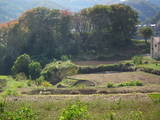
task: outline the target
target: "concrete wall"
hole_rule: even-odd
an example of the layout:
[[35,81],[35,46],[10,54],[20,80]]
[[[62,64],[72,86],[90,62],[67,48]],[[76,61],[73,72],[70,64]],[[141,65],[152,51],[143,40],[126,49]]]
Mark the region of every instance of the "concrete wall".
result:
[[152,37],[151,44],[151,56],[154,58],[160,58],[160,37]]

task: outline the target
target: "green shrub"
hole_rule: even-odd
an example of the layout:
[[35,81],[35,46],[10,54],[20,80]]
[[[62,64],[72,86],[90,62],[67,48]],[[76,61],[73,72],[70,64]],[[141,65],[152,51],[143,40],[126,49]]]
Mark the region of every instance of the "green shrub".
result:
[[121,83],[117,84],[109,83],[107,85],[108,88],[120,87],[133,86],[143,86],[143,83],[139,81],[132,81],[130,82]]
[[119,87],[132,86],[143,86],[143,83],[139,81],[130,81],[132,82],[127,82],[118,84],[115,86]]
[[26,73],[19,73],[15,75],[15,80],[18,81],[23,80],[27,80],[27,78],[25,74]]
[[151,68],[148,66],[138,66],[137,69],[141,70],[141,71],[153,74],[160,75],[160,67],[159,70],[156,66],[156,68]]
[[40,75],[42,68],[41,64],[38,62],[32,61],[29,65],[28,69],[29,67],[29,74],[31,77],[31,79],[38,79],[36,78],[40,77]]
[[139,81],[135,81],[136,86],[143,86],[143,83]]
[[131,111],[127,116],[126,114],[125,120],[143,120],[143,115],[141,111]]
[[7,89],[5,92],[5,96],[18,96],[19,95],[17,91],[13,89]]
[[8,112],[3,112],[1,115],[0,120],[38,120],[37,114],[33,112],[33,110],[31,108],[27,107],[22,107],[22,108],[14,112],[10,112],[6,111]]
[[114,84],[112,83],[108,83],[107,86],[109,88],[114,88]]
[[4,79],[0,79],[0,89],[4,89],[2,88],[6,87],[7,83],[8,82]]
[[141,56],[134,56],[132,59],[133,63],[136,65],[142,64],[143,62],[143,57]]
[[95,73],[109,71],[117,71],[121,72],[126,71],[134,71],[132,67],[132,64],[126,63],[124,64],[108,64],[104,65],[92,66],[84,66],[86,67],[82,66],[79,66],[79,70],[78,73],[85,74],[91,73]]
[[44,76],[41,76],[35,80],[36,85],[38,85],[38,86],[42,84],[42,82],[46,81],[45,80]]
[[78,70],[78,67],[74,64],[69,61],[64,61],[66,62],[60,61],[56,61],[58,62],[53,62],[47,65],[46,66],[43,70],[42,69],[41,75],[45,77],[44,78],[48,81],[53,84],[56,84],[64,79],[65,77],[76,74]]
[[15,62],[14,63],[13,68],[12,66],[12,71],[14,74],[21,73],[26,73],[24,74],[28,75],[28,66],[31,62],[31,59],[29,55],[25,54],[22,54],[24,55],[20,55],[19,58],[18,56]]
[[2,114],[5,110],[6,105],[6,101],[5,100],[1,100],[3,101],[0,101],[0,114]]
[[160,104],[160,94],[149,94],[149,96],[155,104]]
[[71,60],[71,56],[70,56],[65,55],[61,56],[61,61],[67,61]]
[[60,120],[88,120],[89,116],[87,108],[87,106],[82,104],[83,103],[78,102],[75,104],[73,104],[67,107],[63,112],[59,119]]
[[51,87],[53,85],[49,83],[50,82],[45,81],[40,84],[44,87]]

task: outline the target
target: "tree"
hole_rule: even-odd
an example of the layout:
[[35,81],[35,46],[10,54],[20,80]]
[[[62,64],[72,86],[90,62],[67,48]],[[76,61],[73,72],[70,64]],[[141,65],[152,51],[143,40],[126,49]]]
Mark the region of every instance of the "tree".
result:
[[138,22],[138,14],[130,7],[126,5],[120,4],[116,4],[114,5],[109,6],[105,5],[97,5],[91,8],[89,8],[85,10],[88,15],[92,25],[93,25],[93,41],[91,42],[95,42],[96,51],[98,51],[101,53],[107,49],[110,48],[118,48],[123,47],[130,42],[131,42],[131,38],[135,35],[136,31],[136,25]]
[[115,46],[115,48],[118,48],[123,47],[129,44],[130,42],[131,44],[131,40],[136,33],[136,25],[137,25],[139,21],[138,20],[138,13],[135,11],[129,6],[122,4],[117,4],[109,6],[111,7],[111,18],[112,24],[111,22],[112,26],[112,40],[110,41],[111,46]]
[[110,6],[104,5],[98,5],[94,6],[94,7],[83,10],[83,14],[85,10],[86,17],[87,15],[88,17],[89,18],[92,25],[93,30],[92,31],[92,35],[91,40],[92,38],[90,45],[91,43],[93,47],[94,47],[97,52],[102,53],[105,51],[105,48],[108,48],[108,41],[112,40],[111,39],[111,37],[110,37],[112,33],[111,32],[112,26],[110,17],[111,11]]
[[40,63],[36,61],[37,62],[33,61],[29,64],[28,68],[29,70],[29,75],[30,75],[32,79],[36,79],[36,78],[40,77],[40,72],[41,74],[42,67]]
[[45,79],[51,83],[55,85],[56,84],[64,79],[65,77],[76,74],[78,70],[78,67],[74,64],[69,61],[63,61],[65,62],[59,61],[55,61],[57,62],[53,62],[47,65],[46,66],[43,70],[42,69],[41,75],[44,76]]
[[21,73],[21,72],[26,74],[27,76],[29,72],[29,71],[28,67],[31,62],[31,60],[30,56],[26,54],[23,54],[18,57],[17,58],[15,62],[14,63],[13,68],[12,66],[12,71],[14,74]]
[[139,32],[140,34],[145,40],[146,45],[148,45],[148,44],[147,40],[150,39],[153,34],[153,30],[149,27],[143,27],[141,28],[140,28]]

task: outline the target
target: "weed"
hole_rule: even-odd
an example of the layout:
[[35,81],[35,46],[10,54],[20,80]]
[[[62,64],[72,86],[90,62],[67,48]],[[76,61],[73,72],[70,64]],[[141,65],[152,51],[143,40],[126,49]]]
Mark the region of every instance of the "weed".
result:
[[88,120],[89,114],[88,113],[87,106],[79,102],[78,102],[75,104],[69,105],[63,112],[59,119],[60,120]]
[[107,86],[109,88],[114,88],[114,84],[112,83],[108,83]]

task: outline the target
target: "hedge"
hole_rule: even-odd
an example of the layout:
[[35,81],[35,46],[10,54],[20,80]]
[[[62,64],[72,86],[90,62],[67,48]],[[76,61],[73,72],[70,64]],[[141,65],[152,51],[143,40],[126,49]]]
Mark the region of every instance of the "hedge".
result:
[[114,71],[123,72],[130,71],[134,71],[134,68],[132,66],[134,65],[127,63],[123,64],[110,64],[106,65],[92,66],[79,66],[79,70],[78,73],[83,74],[95,73],[109,71]]

